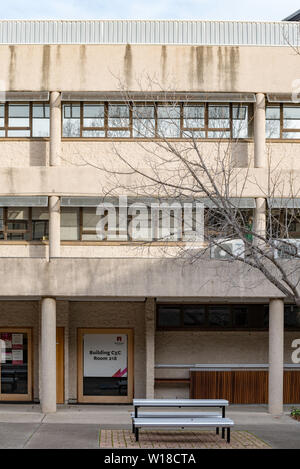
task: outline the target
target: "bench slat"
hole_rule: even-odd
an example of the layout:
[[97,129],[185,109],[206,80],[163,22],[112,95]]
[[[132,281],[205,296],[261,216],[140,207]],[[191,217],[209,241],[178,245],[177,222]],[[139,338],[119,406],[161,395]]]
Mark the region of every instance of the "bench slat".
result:
[[168,418],[160,419],[156,419],[134,418],[134,426],[138,428],[145,427],[151,427],[149,426],[158,427],[206,427],[229,427],[234,426],[234,422],[230,419],[224,418],[206,418],[184,419],[186,418],[178,419],[166,419]]
[[[175,411],[170,411],[168,412],[139,412],[138,414],[138,418],[208,418],[206,417],[222,418],[222,415],[216,412],[189,412],[181,411],[173,412]],[[131,418],[134,418],[135,415],[134,412],[131,412]]]
[[212,406],[212,407],[228,406],[229,404],[228,400],[219,399],[215,400],[207,399],[200,399],[202,400],[196,399],[133,399],[133,405],[136,406],[159,407],[163,406],[170,407],[174,406],[175,407],[194,407],[192,406],[199,407]]

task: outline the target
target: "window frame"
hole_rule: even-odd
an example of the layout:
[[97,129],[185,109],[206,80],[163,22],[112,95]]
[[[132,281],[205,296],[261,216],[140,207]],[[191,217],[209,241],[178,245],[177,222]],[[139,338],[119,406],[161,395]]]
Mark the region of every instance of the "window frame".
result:
[[[7,101],[4,103],[0,103],[4,105],[4,127],[0,127],[0,132],[4,130],[4,136],[0,136],[0,140],[39,140],[48,141],[50,138],[50,106],[49,102],[31,101]],[[49,107],[49,136],[47,137],[37,136],[33,136],[33,105],[40,105]],[[25,127],[13,126],[8,126],[9,120],[9,104],[22,105],[29,105],[29,126]],[[8,131],[29,131],[29,136],[8,136]]]
[[283,137],[284,132],[285,133],[299,133],[300,135],[300,125],[298,129],[289,129],[284,127],[284,108],[293,107],[299,107],[299,112],[300,110],[300,105],[298,105],[294,103],[267,103],[265,108],[270,107],[274,107],[279,108],[280,112],[280,136],[276,138],[272,137],[266,137],[266,140],[273,143],[280,142],[298,142],[300,141],[300,137],[295,139]]
[[[3,230],[0,231],[1,235],[3,232],[3,239],[0,239],[0,243],[12,243],[12,244],[16,243],[25,244],[29,242],[37,243],[41,243],[49,240],[37,239],[33,239],[33,229],[35,221],[40,221],[44,222],[45,226],[48,221],[48,234],[49,232],[49,219],[39,220],[33,219],[33,215],[32,215],[34,207],[1,207],[3,210]],[[8,209],[24,209],[24,208],[28,209],[28,219],[24,219],[16,220],[8,218]],[[22,222],[23,220],[27,225],[26,229],[8,229],[8,223],[13,222],[18,222],[18,221]],[[24,235],[28,234],[28,239],[9,239],[8,237],[10,234],[15,235]],[[46,234],[45,236],[48,238]]]
[[[136,102],[132,101],[125,102],[119,101],[76,101],[63,101],[61,116],[62,141],[76,141],[80,140],[97,141],[156,141],[166,140],[175,141],[181,140],[186,141],[194,138],[183,135],[187,132],[205,132],[205,137],[195,137],[195,140],[204,141],[226,141],[230,140],[239,141],[247,141],[252,140],[251,123],[253,116],[253,106],[249,103],[230,103],[218,102],[214,103],[206,102],[180,102],[176,103],[172,102],[152,101],[140,101]],[[178,137],[160,137],[158,131],[158,106],[167,106],[180,107],[180,132]],[[154,112],[155,135],[152,137],[144,137],[133,136],[134,129],[133,126],[134,117],[133,108],[140,106],[154,106]],[[63,124],[64,114],[63,110],[64,106],[69,104],[80,105],[80,131],[77,137],[72,136],[68,137],[63,135]],[[232,113],[233,106],[247,106],[248,116],[247,122],[248,126],[248,136],[244,138],[237,137],[233,137],[233,122]],[[85,127],[83,124],[84,117],[83,110],[85,104],[104,105],[104,127]],[[229,120],[230,126],[227,128],[210,128],[208,124],[209,122],[208,110],[210,106],[229,106]],[[109,105],[129,106],[129,127],[109,127],[108,122],[109,117],[108,115]],[[194,128],[184,127],[184,106],[204,106],[204,127]],[[87,131],[104,131],[106,136],[100,137],[86,137],[82,134]],[[129,137],[121,137],[120,136],[112,137],[107,134],[112,131],[129,131]],[[208,132],[230,132],[230,137],[208,137]]]

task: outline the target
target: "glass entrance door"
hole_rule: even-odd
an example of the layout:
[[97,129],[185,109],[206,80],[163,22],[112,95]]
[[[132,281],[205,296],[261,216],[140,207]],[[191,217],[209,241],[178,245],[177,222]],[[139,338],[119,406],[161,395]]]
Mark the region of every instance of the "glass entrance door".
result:
[[78,380],[78,402],[100,402],[124,403],[131,402],[133,395],[133,334],[131,329],[79,329],[78,336]]
[[0,328],[0,401],[32,401],[32,342],[31,329],[11,328]]

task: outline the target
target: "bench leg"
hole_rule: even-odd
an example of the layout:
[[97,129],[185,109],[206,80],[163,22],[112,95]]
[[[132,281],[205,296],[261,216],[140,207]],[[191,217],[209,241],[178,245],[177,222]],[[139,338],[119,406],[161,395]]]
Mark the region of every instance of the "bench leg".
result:
[[139,440],[139,430],[136,426],[135,429],[135,437],[137,443]]
[[228,427],[227,430],[227,443],[230,443],[230,427]]
[[134,421],[132,418],[132,433],[135,433],[135,430]]
[[219,427],[217,427],[216,430],[216,435],[219,435]]
[[226,428],[222,427],[222,437],[224,440],[225,436],[225,429]]

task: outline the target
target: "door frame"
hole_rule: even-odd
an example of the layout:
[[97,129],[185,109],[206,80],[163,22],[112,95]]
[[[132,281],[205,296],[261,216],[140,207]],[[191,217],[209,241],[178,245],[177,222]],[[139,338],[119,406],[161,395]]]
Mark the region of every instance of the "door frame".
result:
[[[134,330],[131,328],[78,328],[77,333],[77,399],[78,403],[131,403],[133,399],[134,383],[134,358],[133,354],[134,350],[134,346],[133,342],[134,338]],[[128,379],[127,396],[89,396],[83,395],[83,334],[127,334],[127,351],[128,371],[127,375]]]
[[[56,377],[56,391],[57,395],[56,400],[57,400],[57,404],[64,404],[65,400],[65,328],[63,327],[58,326],[57,328],[56,326],[56,351],[57,349],[57,345],[60,345],[58,341],[58,340],[62,339],[62,363],[59,364],[62,368],[62,388],[61,390],[62,398],[61,402],[58,396],[58,381]],[[58,364],[58,356],[56,352],[56,370],[57,372]],[[61,338],[59,334],[59,333],[61,333]],[[56,373],[56,374],[58,378],[58,373]]]
[[[14,401],[18,402],[23,401],[32,401],[33,393],[33,352],[32,354],[33,346],[33,339],[32,328],[14,327],[0,327],[0,332],[23,333],[27,334],[28,341],[27,342],[28,365],[27,394],[1,394],[1,378],[0,381],[0,401],[9,401],[13,402]],[[1,362],[0,364],[0,370],[1,368]]]

